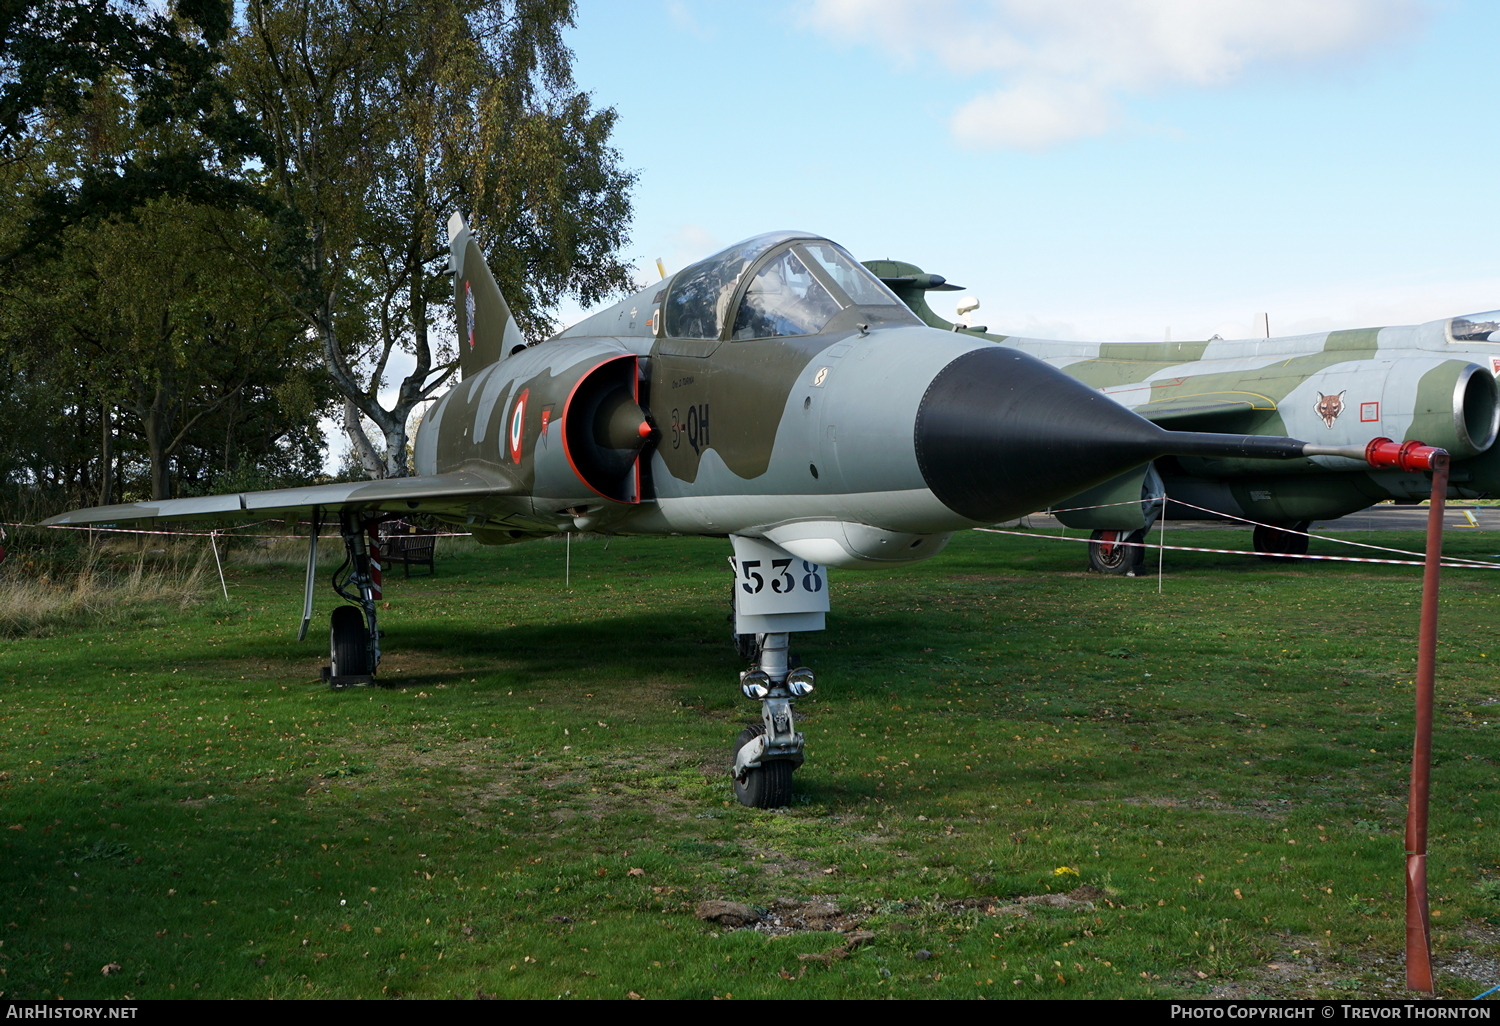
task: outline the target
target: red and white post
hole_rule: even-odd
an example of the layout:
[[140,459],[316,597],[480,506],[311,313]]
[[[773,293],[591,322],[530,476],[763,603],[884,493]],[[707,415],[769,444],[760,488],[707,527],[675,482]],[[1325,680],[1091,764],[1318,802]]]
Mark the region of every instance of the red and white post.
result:
[[1405,838],[1405,873],[1406,975],[1408,988],[1433,994],[1435,990],[1432,973],[1429,906],[1427,891],[1427,852],[1438,605],[1443,531],[1443,515],[1449,478],[1449,454],[1444,450],[1412,441],[1398,443],[1383,438],[1372,441],[1365,452],[1367,460],[1373,467],[1432,472],[1419,629],[1417,667],[1415,681],[1415,726]]

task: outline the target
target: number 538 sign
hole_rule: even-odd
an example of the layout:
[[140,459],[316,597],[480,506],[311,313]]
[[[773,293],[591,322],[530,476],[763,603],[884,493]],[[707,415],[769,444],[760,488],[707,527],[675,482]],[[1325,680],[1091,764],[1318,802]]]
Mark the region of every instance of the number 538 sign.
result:
[[763,615],[782,613],[825,612],[830,609],[825,567],[796,557],[768,541],[735,535],[732,540],[736,554],[731,561],[736,573],[736,609],[745,615]]

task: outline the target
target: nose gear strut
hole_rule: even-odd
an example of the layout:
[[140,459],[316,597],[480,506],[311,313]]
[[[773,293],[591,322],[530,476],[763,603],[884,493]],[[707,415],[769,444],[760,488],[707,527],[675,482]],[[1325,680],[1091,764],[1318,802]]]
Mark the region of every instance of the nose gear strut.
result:
[[747,697],[756,698],[762,702],[762,722],[749,727],[737,737],[733,775],[735,795],[743,805],[759,808],[784,807],[790,803],[792,792],[792,772],[804,762],[804,735],[796,731],[792,708],[795,697],[789,685],[789,678],[796,678],[801,695],[812,691],[812,672],[804,668],[788,669],[788,633],[771,633],[762,636],[758,667],[741,673],[741,686]]

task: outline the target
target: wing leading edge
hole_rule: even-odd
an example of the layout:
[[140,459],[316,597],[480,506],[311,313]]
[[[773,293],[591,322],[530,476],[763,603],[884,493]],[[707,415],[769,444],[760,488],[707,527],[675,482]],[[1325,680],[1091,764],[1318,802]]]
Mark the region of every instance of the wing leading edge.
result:
[[1172,396],[1147,402],[1132,408],[1135,413],[1155,423],[1167,423],[1178,419],[1210,417],[1225,417],[1253,412],[1278,410],[1276,401],[1262,394],[1245,391],[1234,391]]
[[44,521],[42,527],[102,524],[148,519],[187,520],[240,519],[247,517],[297,513],[317,508],[347,512],[370,511],[463,515],[472,504],[521,494],[518,483],[497,472],[469,470],[435,475],[357,482],[96,507],[69,511]]

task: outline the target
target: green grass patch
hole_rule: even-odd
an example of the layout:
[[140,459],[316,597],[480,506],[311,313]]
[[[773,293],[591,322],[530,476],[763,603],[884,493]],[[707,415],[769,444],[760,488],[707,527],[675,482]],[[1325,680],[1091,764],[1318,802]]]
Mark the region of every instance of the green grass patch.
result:
[[[790,809],[756,812],[734,803],[727,774],[730,741],[757,710],[739,696],[726,616],[726,544],[698,538],[574,542],[570,590],[564,587],[564,545],[439,549],[437,577],[387,583],[385,687],[332,692],[318,682],[327,629],[298,645],[301,567],[278,559],[229,563],[230,601],[164,602],[96,624],[70,620],[0,643],[0,874],[0,989],[6,998],[347,997],[1202,997],[1402,995],[1402,845],[1420,571],[1362,564],[1274,566],[1230,555],[1171,553],[1164,583],[1084,574],[1082,545],[969,533],[930,563],[895,573],[832,572],[829,630],[793,642],[819,676],[816,696],[798,705],[809,750]],[[1460,998],[1500,983],[1500,858],[1497,848],[1494,580],[1479,571],[1444,571],[1430,872],[1440,992]],[[756,908],[761,929],[738,929],[694,915],[711,899]],[[1490,556],[1487,535],[1453,534],[1449,552]],[[1193,544],[1242,547],[1244,532],[1194,532]],[[1374,540],[1420,549],[1419,536],[1381,532]]]

